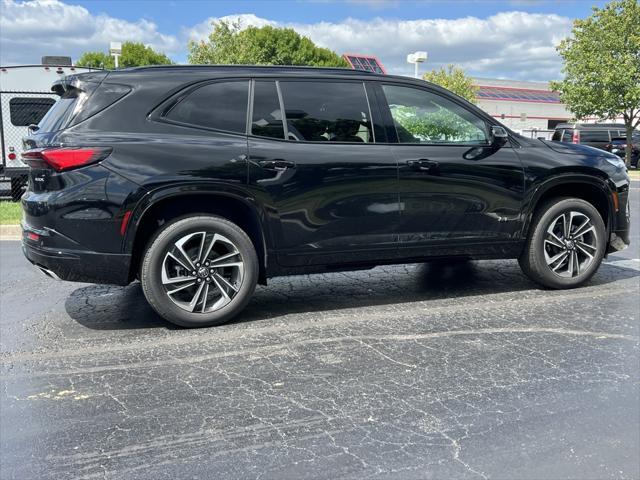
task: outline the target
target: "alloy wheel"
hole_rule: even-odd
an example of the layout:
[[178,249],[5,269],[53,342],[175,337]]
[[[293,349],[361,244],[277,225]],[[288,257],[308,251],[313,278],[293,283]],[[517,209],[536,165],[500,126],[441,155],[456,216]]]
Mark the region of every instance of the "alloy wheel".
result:
[[244,262],[238,248],[226,237],[217,233],[201,231],[182,236],[169,247],[163,259],[161,274],[161,280],[166,294],[175,305],[184,310],[195,313],[208,313],[221,309],[231,302],[239,291],[243,281],[245,272]]
[[598,248],[596,230],[591,219],[583,213],[576,211],[568,211],[555,218],[550,224],[545,233],[544,242],[544,254],[547,265],[555,275],[565,278],[574,278],[589,268],[595,258]]

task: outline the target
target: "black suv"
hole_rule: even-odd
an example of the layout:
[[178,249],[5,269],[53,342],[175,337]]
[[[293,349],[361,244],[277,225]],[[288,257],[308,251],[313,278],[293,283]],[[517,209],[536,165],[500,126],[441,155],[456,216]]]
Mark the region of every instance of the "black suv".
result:
[[554,141],[586,145],[596,148],[606,150],[607,146],[613,138],[617,138],[626,135],[626,128],[624,124],[606,123],[595,124],[581,123],[563,123],[556,126],[552,139]]
[[[605,146],[605,150],[618,156],[625,160],[626,154],[627,140],[626,136],[621,136],[623,137],[612,138],[611,142]],[[632,135],[631,146],[631,156],[630,167],[638,168],[640,161],[640,132],[634,131]]]
[[30,171],[29,189],[24,196],[23,246],[26,257],[48,275],[66,280],[125,285],[139,278],[148,301],[161,316],[184,327],[220,324],[243,310],[257,284],[273,276],[368,268],[378,265],[448,258],[475,259],[517,258],[525,273],[538,283],[553,288],[574,288],[592,277],[604,255],[629,244],[628,175],[620,157],[590,148],[524,138],[508,130],[480,109],[444,89],[419,80],[348,70],[292,67],[180,66],[143,68],[69,76],[52,87],[62,96],[33,133],[24,140]]

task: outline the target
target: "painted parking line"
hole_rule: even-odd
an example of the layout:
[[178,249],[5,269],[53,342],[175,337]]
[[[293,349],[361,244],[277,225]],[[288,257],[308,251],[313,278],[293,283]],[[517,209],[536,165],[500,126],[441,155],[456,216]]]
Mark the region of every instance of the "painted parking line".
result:
[[635,258],[633,259],[629,259],[607,260],[602,263],[609,265],[612,265],[618,267],[626,268],[640,271],[640,258]]

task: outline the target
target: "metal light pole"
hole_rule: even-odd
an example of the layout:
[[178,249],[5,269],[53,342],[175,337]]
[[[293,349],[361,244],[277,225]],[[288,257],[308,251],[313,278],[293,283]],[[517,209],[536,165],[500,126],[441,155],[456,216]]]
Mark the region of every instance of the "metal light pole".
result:
[[428,56],[427,51],[417,51],[407,55],[407,62],[414,64],[415,68],[414,73],[415,78],[419,78],[419,73],[418,69],[419,63],[423,63],[427,60]]
[[110,49],[109,51],[110,55],[114,57],[114,61],[115,69],[119,69],[119,56],[121,55],[122,51],[122,46],[121,42],[110,42]]

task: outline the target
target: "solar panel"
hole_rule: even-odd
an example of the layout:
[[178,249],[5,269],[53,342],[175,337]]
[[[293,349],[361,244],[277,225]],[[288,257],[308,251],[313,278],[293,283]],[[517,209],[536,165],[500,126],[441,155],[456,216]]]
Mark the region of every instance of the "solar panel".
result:
[[487,86],[480,86],[477,95],[480,98],[495,99],[500,100],[521,101],[545,103],[561,103],[559,95],[557,92],[538,90],[511,88],[506,88]]
[[375,56],[371,56],[356,54],[352,54],[344,54],[343,57],[349,64],[352,69],[372,72],[382,74],[386,74],[386,70],[380,61]]

